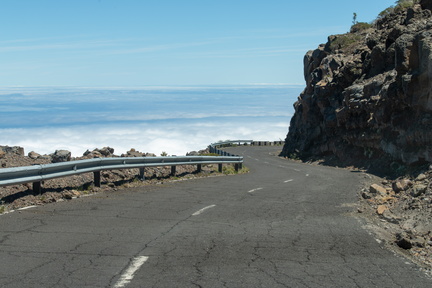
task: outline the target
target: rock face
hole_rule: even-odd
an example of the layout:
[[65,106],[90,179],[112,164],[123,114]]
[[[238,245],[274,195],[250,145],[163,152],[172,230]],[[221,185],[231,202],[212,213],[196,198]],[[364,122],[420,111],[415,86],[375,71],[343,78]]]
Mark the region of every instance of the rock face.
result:
[[294,105],[295,113],[292,118],[282,155],[304,158],[331,155],[336,156],[340,159],[370,159],[380,157],[411,165],[432,162],[432,12],[432,1],[424,1],[407,9],[397,9],[377,19],[374,24],[359,23],[353,26],[350,33],[330,36],[327,43],[321,45],[315,50],[307,52],[304,61],[304,75],[306,82],[306,87]]

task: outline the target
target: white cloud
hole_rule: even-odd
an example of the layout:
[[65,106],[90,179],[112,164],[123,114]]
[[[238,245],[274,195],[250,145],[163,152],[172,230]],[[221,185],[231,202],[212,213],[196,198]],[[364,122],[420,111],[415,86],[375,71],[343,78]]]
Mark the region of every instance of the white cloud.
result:
[[206,148],[209,144],[220,140],[235,139],[241,139],[277,141],[285,138],[289,123],[289,118],[286,122],[274,121],[271,117],[266,120],[251,118],[233,120],[218,122],[209,122],[181,123],[171,122],[160,124],[101,125],[78,126],[55,128],[7,129],[0,129],[3,139],[1,145],[18,146],[24,147],[26,153],[33,151],[43,154],[49,154],[59,149],[65,149],[71,151],[74,157],[80,156],[87,150],[109,146],[115,149],[115,154],[119,155],[133,148],[143,152],[150,152],[158,155],[163,151],[171,155],[184,155],[188,152]]

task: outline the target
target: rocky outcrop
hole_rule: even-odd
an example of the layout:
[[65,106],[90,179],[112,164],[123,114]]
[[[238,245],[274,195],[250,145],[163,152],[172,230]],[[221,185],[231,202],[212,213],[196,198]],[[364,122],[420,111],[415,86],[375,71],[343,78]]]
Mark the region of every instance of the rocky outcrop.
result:
[[6,154],[15,154],[20,156],[24,156],[24,148],[17,146],[11,146],[13,147],[5,146],[0,146],[0,158]]
[[295,113],[292,117],[282,156],[306,158],[331,155],[343,160],[370,159],[383,158],[410,165],[432,162],[432,11],[432,1],[421,1],[421,4],[407,9],[396,9],[392,12],[377,19],[373,24],[359,23],[353,26],[350,33],[330,36],[327,43],[321,45],[315,50],[307,52],[304,61],[304,75],[306,82],[306,87],[294,105]]

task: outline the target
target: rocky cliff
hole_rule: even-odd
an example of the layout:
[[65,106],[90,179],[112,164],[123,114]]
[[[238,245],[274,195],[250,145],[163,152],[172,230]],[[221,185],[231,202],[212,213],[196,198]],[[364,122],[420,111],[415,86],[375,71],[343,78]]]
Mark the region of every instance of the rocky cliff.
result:
[[343,160],[389,159],[389,163],[399,163],[414,165],[432,162],[432,11],[432,0],[423,0],[410,7],[396,7],[383,12],[373,24],[361,23],[352,26],[350,33],[330,36],[327,43],[321,45],[315,50],[307,52],[304,58],[304,72],[306,87],[294,105],[295,113],[292,118],[282,154],[284,156],[306,158],[331,155]]

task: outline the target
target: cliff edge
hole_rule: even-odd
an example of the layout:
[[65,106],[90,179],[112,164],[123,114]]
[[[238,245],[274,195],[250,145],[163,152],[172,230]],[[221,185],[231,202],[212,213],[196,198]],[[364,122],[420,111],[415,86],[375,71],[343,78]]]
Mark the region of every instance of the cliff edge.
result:
[[306,87],[294,105],[295,110],[281,156],[305,159],[331,156],[352,165],[357,161],[370,162],[374,159],[387,160],[392,169],[397,169],[400,164],[413,165],[432,163],[432,0],[423,0],[418,4],[412,4],[407,7],[396,6],[382,12],[374,24],[358,23],[352,26],[350,32],[345,34],[329,36],[327,44],[322,44],[315,50],[307,52],[304,58],[304,75],[306,82]]

